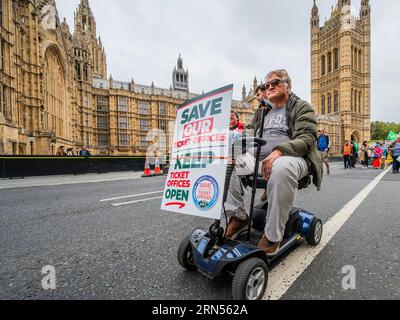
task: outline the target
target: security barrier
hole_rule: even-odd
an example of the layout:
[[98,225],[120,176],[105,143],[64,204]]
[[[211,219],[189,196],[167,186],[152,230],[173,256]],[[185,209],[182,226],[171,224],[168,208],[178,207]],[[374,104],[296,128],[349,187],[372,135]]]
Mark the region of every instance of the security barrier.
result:
[[145,163],[145,157],[97,157],[93,156],[89,157],[60,157],[38,156],[0,156],[0,178],[21,178],[31,176],[58,175],[69,174],[100,173],[130,171],[142,171]]

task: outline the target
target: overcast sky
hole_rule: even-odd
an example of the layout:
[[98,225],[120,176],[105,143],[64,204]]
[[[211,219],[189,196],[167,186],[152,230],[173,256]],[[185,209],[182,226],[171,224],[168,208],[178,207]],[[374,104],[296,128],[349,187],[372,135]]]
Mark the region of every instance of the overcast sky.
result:
[[[243,84],[249,90],[256,75],[258,81],[263,80],[268,70],[279,68],[287,68],[293,79],[293,91],[302,98],[310,101],[310,16],[313,0],[250,0],[198,0],[88,0],[95,16],[97,24],[97,32],[101,37],[107,53],[108,72],[115,80],[128,81],[133,78],[136,83],[150,85],[153,80],[155,86],[169,88],[172,81],[172,71],[181,52],[185,69],[189,69],[190,91],[196,93],[206,92],[231,83],[235,86],[234,98],[240,100]],[[372,120],[393,121],[400,122],[400,104],[397,96],[400,71],[399,57],[400,45],[397,40],[400,29],[400,1],[396,0],[372,1]],[[73,14],[81,0],[56,0],[60,20],[65,16],[72,32],[74,27]],[[330,14],[331,6],[336,4],[337,0],[317,0],[322,24]],[[354,11],[358,14],[361,0],[353,0]]]

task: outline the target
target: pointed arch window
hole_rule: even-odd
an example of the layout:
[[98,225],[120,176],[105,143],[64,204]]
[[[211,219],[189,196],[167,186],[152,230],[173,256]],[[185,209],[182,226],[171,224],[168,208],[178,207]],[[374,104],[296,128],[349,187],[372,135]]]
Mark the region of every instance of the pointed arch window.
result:
[[355,47],[354,49],[354,69],[357,70],[358,70],[358,51]]
[[76,74],[78,79],[81,79],[81,70],[80,63],[78,62],[75,63]]
[[328,73],[332,71],[332,54],[330,51],[328,54]]
[[357,102],[358,98],[357,100],[358,95],[358,91],[356,89],[354,92],[354,112],[357,112],[358,108],[357,107]]
[[325,55],[323,55],[321,59],[321,75],[324,76],[325,74]]
[[3,26],[3,1],[1,0],[0,3],[0,26]]
[[87,64],[84,64],[83,67],[83,76],[84,80],[88,80],[88,68]]
[[358,69],[361,73],[362,69],[362,55],[361,48],[358,52]]
[[339,111],[339,95],[337,91],[335,91],[334,94],[334,113],[340,112]]
[[332,112],[332,96],[330,92],[328,95],[328,114],[331,114]]
[[82,22],[83,30],[86,31],[88,30],[87,18],[84,14],[82,17]]
[[325,95],[322,95],[321,102],[321,111],[322,115],[325,115],[325,107],[326,103],[325,99]]
[[359,98],[358,96],[359,103],[358,101],[359,109],[359,113],[363,112],[361,110],[361,98],[362,100],[361,95],[361,91],[359,91]]
[[354,105],[354,91],[355,90],[351,89],[351,110],[353,113]]
[[334,50],[334,68],[336,71],[339,67],[339,51],[336,47]]
[[354,67],[354,50],[352,45],[351,48],[351,66]]

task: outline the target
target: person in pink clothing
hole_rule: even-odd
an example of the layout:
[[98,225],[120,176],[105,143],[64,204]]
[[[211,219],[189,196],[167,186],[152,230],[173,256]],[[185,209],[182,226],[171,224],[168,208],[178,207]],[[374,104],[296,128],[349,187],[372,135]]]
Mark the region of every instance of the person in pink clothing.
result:
[[383,150],[380,146],[381,145],[377,144],[374,149],[373,152],[374,152],[373,159],[374,157],[373,166],[374,168],[379,169],[381,165],[381,159],[384,151]]

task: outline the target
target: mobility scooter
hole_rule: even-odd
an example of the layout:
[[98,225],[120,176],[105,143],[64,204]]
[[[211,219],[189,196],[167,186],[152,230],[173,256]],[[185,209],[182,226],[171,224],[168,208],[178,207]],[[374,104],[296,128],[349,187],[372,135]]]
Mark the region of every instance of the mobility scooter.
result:
[[[256,246],[263,235],[268,205],[267,201],[255,207],[256,188],[266,189],[266,182],[258,176],[259,156],[261,148],[267,142],[262,137],[262,129],[258,137],[242,139],[257,149],[254,172],[251,176],[247,176],[245,183],[252,187],[252,193],[249,218],[249,230],[234,240],[224,237],[224,230],[221,226],[220,220],[216,220],[209,230],[197,229],[183,239],[179,246],[177,253],[178,262],[184,268],[190,271],[198,271],[212,280],[224,274],[233,275],[232,286],[232,295],[234,300],[260,300],[264,296],[268,280],[268,270],[271,263],[295,245],[304,239],[310,245],[317,246],[321,240],[323,228],[322,221],[312,214],[300,208],[292,208],[286,227],[283,241],[278,252],[273,256],[268,256]],[[226,201],[231,175],[234,169],[234,165],[228,165],[223,200]],[[299,189],[306,188],[311,182],[311,178],[308,176],[299,183]],[[266,109],[262,109],[261,129],[263,126]]]

